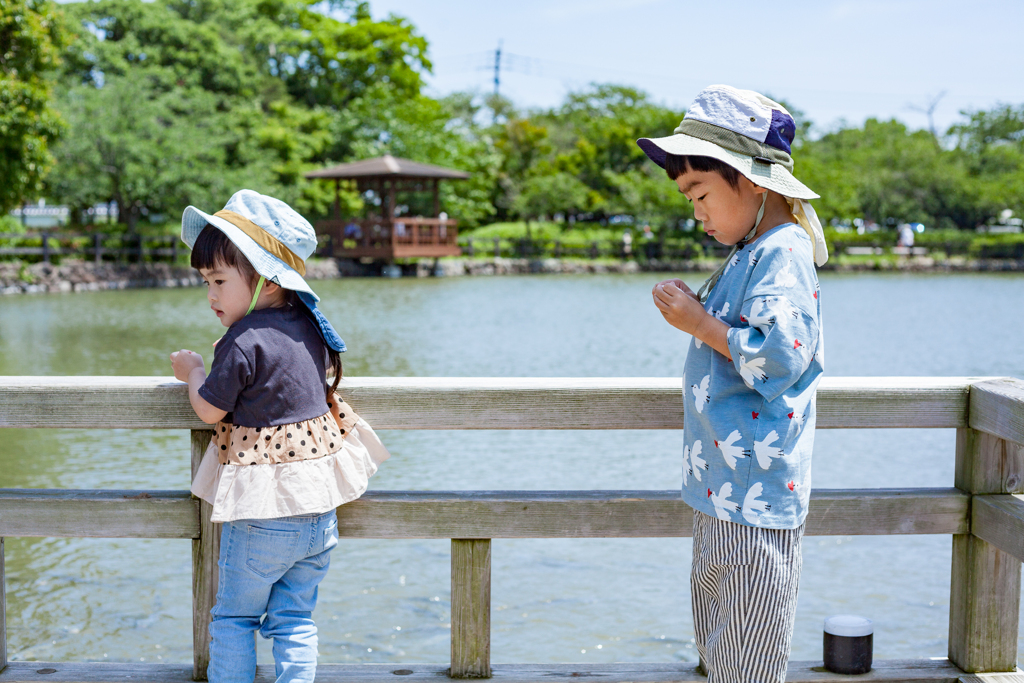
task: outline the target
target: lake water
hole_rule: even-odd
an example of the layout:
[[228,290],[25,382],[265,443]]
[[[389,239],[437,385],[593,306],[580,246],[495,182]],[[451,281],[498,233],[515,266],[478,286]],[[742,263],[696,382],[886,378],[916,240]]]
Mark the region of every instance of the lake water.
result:
[[[653,275],[593,275],[411,280],[357,279],[315,283],[325,310],[352,350],[344,356],[347,376],[680,376],[689,338],[666,325],[650,300]],[[492,549],[493,662],[696,661],[689,598],[690,539],[591,539],[583,540],[496,540]],[[190,542],[122,539],[6,539],[9,652],[12,660],[115,660],[187,662],[191,660]],[[1024,277],[991,275],[822,275],[828,376],[1024,376]],[[393,455],[370,484],[378,489],[679,489],[682,433],[624,431],[381,431]],[[0,298],[0,375],[170,375],[167,353],[184,346],[205,353],[222,331],[198,288]],[[895,537],[807,537],[792,658],[820,659],[822,619],[850,611],[876,619],[875,658],[946,656],[951,537]],[[316,611],[323,662],[448,662],[450,628],[448,541],[341,541]],[[189,483],[189,441],[185,431],[4,430],[0,456],[0,487],[186,489]],[[814,485],[825,488],[952,486],[954,430],[820,430],[816,442]],[[260,659],[270,661],[270,648],[261,640]]]

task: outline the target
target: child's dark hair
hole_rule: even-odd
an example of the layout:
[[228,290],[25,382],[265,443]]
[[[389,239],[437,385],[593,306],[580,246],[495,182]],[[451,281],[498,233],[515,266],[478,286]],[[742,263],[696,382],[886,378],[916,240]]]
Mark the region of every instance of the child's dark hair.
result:
[[[249,282],[250,288],[255,288],[259,275],[248,260],[231,240],[219,229],[207,225],[200,233],[193,246],[190,258],[190,265],[196,269],[211,269],[219,264],[237,269],[242,276]],[[342,378],[342,364],[340,353],[325,345],[327,353],[327,372],[335,374],[332,385],[325,386],[327,399],[335,392]],[[312,311],[300,301],[297,293],[291,290],[284,290],[286,303],[301,310],[310,320],[315,329],[319,329],[318,323],[313,316]]]
[[719,174],[733,189],[737,189],[739,185],[739,171],[733,167],[715,158],[704,156],[665,154],[664,167],[669,178],[674,180],[687,171],[708,172],[714,172]]
[[237,269],[250,284],[254,288],[259,276],[249,261],[241,253],[233,242],[220,230],[208,224],[200,233],[193,246],[190,258],[190,265],[196,269],[211,269],[219,264]]

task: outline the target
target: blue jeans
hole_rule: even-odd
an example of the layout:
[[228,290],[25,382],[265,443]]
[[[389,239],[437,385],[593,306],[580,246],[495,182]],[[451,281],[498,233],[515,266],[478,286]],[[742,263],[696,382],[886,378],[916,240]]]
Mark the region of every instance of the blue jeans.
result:
[[273,638],[273,652],[278,683],[314,683],[317,659],[317,630],[311,616],[317,600],[318,586],[328,571],[331,549],[338,544],[336,512],[332,510],[323,514],[260,520],[239,520],[223,524],[219,560],[219,579],[216,603],[212,610],[210,657],[208,676],[210,683],[253,683],[256,671],[256,631],[264,638]]

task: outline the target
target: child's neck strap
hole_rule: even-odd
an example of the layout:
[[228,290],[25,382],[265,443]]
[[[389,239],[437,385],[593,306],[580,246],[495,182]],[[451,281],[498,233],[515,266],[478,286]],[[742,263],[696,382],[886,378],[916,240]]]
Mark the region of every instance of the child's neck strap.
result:
[[742,240],[733,246],[729,254],[725,260],[710,277],[706,280],[697,293],[698,299],[701,304],[705,303],[711,291],[739,248],[753,238],[764,215],[768,193],[769,192],[765,191],[762,198],[762,203],[757,214],[754,226]]
[[249,307],[246,313],[246,315],[250,314],[255,308],[257,303],[258,298],[261,292],[263,286],[265,282],[265,278],[262,276],[260,276],[254,293]]

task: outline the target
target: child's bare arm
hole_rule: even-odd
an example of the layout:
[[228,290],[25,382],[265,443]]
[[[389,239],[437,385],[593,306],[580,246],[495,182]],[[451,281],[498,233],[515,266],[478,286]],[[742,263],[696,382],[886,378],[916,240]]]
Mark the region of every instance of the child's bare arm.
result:
[[732,359],[728,344],[729,325],[709,314],[698,301],[697,296],[691,289],[679,280],[669,280],[656,284],[653,291],[654,302],[668,323],[677,328],[694,336],[710,346],[730,360]]
[[170,355],[173,370],[176,378],[188,384],[190,402],[198,417],[207,424],[215,424],[226,416],[227,412],[214,406],[201,397],[198,392],[206,380],[206,376],[202,356],[197,353],[183,349]]

